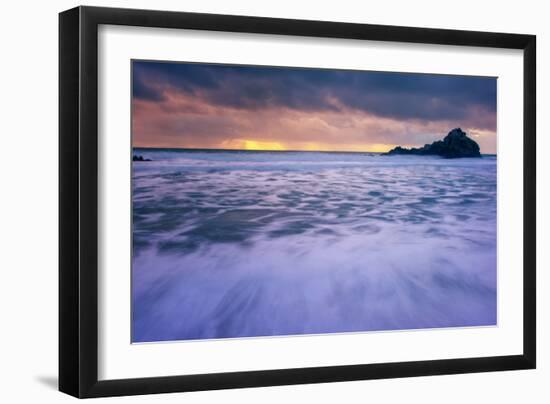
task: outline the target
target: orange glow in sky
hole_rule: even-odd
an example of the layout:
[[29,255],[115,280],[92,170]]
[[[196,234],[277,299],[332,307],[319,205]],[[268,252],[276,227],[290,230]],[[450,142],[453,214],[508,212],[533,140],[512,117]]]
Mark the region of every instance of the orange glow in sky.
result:
[[[330,151],[353,152],[386,152],[399,145],[395,144],[372,143],[370,144],[343,144],[339,145],[315,142],[280,142],[264,140],[242,139],[230,139],[222,142],[217,148],[234,150],[285,151],[291,150],[302,151]],[[408,145],[403,145],[406,147],[412,147]]]
[[478,143],[483,153],[496,153],[496,91],[495,78],[484,78],[434,75],[396,74],[377,72],[314,70],[213,65],[134,62],[132,110],[132,138],[134,147],[153,147],[210,149],[385,152],[399,145],[405,147],[419,147],[441,139],[453,128],[461,127]]

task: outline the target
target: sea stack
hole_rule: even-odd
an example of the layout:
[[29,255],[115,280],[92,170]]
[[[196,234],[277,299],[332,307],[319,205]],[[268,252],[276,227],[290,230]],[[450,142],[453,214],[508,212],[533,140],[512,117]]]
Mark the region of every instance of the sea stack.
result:
[[137,162],[147,162],[152,160],[150,159],[142,157],[144,156],[138,155],[134,155],[132,159],[132,161]]
[[144,156],[134,155],[134,157],[132,157],[132,161],[151,161],[151,159],[147,159],[142,157]]
[[415,148],[407,149],[399,146],[389,151],[386,155],[437,155],[446,158],[481,157],[479,145],[475,141],[468,137],[466,133],[459,128],[455,128],[448,133],[443,140],[434,141],[431,145],[427,144],[420,148]]

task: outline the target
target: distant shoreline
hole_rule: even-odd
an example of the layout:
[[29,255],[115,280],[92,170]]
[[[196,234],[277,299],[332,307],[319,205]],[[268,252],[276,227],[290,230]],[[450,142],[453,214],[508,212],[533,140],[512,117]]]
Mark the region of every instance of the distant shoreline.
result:
[[[344,154],[366,154],[383,155],[387,152],[361,151],[336,151],[314,150],[261,150],[239,149],[226,149],[204,148],[180,148],[176,147],[172,148],[164,147],[149,147],[133,146],[132,150],[167,151],[196,152],[204,152],[209,153],[220,152],[251,153],[321,153]],[[484,156],[491,157],[496,157],[498,154],[486,153],[480,153]],[[418,157],[417,155],[412,157]]]
[[143,150],[166,151],[177,151],[200,152],[244,152],[267,153],[335,153],[358,154],[363,154],[367,153],[372,154],[382,154],[385,152],[363,151],[341,151],[311,150],[276,150],[254,149],[228,149],[206,148],[184,148],[152,147],[148,147],[134,146],[133,149],[136,150]]

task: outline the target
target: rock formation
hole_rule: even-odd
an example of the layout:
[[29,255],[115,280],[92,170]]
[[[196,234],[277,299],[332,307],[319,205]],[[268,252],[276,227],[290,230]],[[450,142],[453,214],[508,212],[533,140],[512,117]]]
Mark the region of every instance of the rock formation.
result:
[[140,155],[133,155],[132,161],[136,162],[137,161],[142,162],[151,161],[151,159],[147,159]]
[[459,128],[452,129],[443,140],[434,141],[431,145],[427,144],[420,148],[415,148],[407,149],[399,146],[389,151],[386,155],[437,155],[446,158],[477,157],[481,157],[479,146],[475,141],[468,137],[466,133]]

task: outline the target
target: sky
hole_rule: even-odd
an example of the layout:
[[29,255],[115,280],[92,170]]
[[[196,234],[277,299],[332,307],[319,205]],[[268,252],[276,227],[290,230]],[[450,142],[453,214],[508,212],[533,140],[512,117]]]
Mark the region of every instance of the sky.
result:
[[417,147],[441,139],[453,128],[460,127],[479,144],[482,153],[496,153],[496,78],[465,76],[301,68],[142,61],[133,61],[132,90],[132,131],[134,147],[192,148],[267,150],[370,151],[377,152],[387,151],[396,146]]

